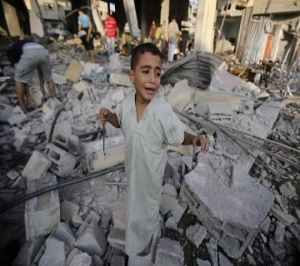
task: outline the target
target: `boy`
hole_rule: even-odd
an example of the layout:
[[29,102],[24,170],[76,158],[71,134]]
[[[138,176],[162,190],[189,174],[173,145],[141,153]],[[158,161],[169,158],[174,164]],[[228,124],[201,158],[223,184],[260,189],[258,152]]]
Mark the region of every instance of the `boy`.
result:
[[204,137],[192,135],[184,131],[184,126],[174,113],[171,107],[158,93],[160,84],[162,61],[162,55],[157,47],[151,43],[139,44],[133,51],[131,61],[130,81],[135,85],[136,91],[128,96],[117,108],[117,112],[113,113],[106,108],[102,108],[99,113],[100,121],[103,123],[109,122],[114,126],[122,129],[125,137],[125,170],[130,182],[127,206],[126,235],[126,241],[125,248],[128,255],[134,255],[145,256],[150,252],[153,236],[156,231],[159,219],[159,209],[162,186],[162,180],[166,164],[167,152],[167,145],[193,145],[200,144],[203,151],[208,152],[208,143]]

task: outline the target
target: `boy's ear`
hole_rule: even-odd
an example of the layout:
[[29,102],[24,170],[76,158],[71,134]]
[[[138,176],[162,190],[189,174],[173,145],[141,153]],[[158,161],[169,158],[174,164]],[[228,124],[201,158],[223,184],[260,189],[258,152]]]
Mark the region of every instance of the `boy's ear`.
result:
[[131,69],[129,72],[129,77],[132,84],[134,84],[134,73]]

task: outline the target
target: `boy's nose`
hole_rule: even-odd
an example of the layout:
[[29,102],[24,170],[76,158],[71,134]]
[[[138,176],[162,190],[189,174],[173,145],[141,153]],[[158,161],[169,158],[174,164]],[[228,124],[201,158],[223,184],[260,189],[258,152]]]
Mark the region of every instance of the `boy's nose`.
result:
[[150,82],[155,83],[155,73],[154,72],[150,74]]

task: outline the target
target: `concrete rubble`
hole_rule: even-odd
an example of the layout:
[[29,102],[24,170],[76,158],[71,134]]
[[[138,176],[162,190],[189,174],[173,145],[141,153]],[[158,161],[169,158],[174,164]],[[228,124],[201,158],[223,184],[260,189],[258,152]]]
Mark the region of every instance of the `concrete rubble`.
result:
[[[162,77],[161,92],[175,109],[191,118],[198,118],[199,124],[179,115],[189,131],[205,135],[210,142],[210,152],[204,154],[189,147],[169,148],[160,204],[161,217],[159,235],[152,257],[154,262],[128,257],[125,253],[125,230],[126,202],[129,177],[125,176],[124,170],[119,170],[75,184],[39,194],[27,200],[22,208],[21,217],[25,221],[22,247],[15,257],[13,265],[110,265],[114,266],[133,265],[239,265],[295,265],[299,258],[300,228],[299,188],[300,176],[293,166],[283,160],[275,159],[260,148],[241,141],[234,142],[230,136],[234,138],[246,133],[259,140],[270,139],[300,150],[299,103],[291,103],[283,108],[279,102],[268,96],[267,100],[260,98],[262,91],[251,83],[247,83],[224,71],[222,57],[208,53],[193,53],[167,69]],[[51,47],[51,58],[59,99],[41,99],[37,110],[24,114],[11,98],[0,98],[0,124],[1,165],[0,198],[4,203],[0,208],[17,197],[31,195],[52,186],[71,181],[123,163],[125,142],[121,131],[107,124],[106,131],[106,149],[110,155],[103,155],[102,128],[98,118],[99,109],[104,106],[113,110],[133,89],[127,74],[129,69],[130,58],[115,56],[109,63],[102,58],[101,64],[90,64],[82,62],[83,54],[79,44],[54,42]],[[1,248],[6,246],[10,240],[0,238]],[[13,220],[10,212],[6,211],[2,214]],[[0,233],[5,232],[6,227],[0,224]]]

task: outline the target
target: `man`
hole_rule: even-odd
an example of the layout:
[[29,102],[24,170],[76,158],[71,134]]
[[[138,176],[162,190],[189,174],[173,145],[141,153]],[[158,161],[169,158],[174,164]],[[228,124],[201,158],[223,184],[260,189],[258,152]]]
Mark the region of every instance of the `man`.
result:
[[50,63],[49,52],[41,45],[31,40],[19,40],[14,43],[8,51],[7,55],[11,65],[15,67],[15,86],[20,108],[21,108],[25,114],[27,110],[25,103],[25,95],[28,103],[31,107],[35,107],[34,100],[30,94],[28,85],[31,83],[31,79],[33,75],[35,69],[37,69],[39,78],[41,91],[44,93],[44,82],[46,82],[53,99],[56,97],[55,86],[51,76],[51,67]]
[[108,13],[107,12],[104,22],[105,31],[107,46],[108,57],[109,59],[111,55],[114,54],[115,50],[115,45],[117,28],[117,24],[115,19]]
[[180,40],[179,31],[178,24],[177,24],[175,16],[174,18],[173,16],[172,20],[169,25],[168,30],[169,49],[168,54],[168,61],[171,62],[173,61],[175,51],[177,44],[179,38]]
[[79,16],[78,17],[78,35],[82,42],[85,48],[85,53],[86,61],[94,63],[94,48],[92,34],[92,25],[90,19],[88,15],[84,14],[83,10],[79,9],[78,12]]

